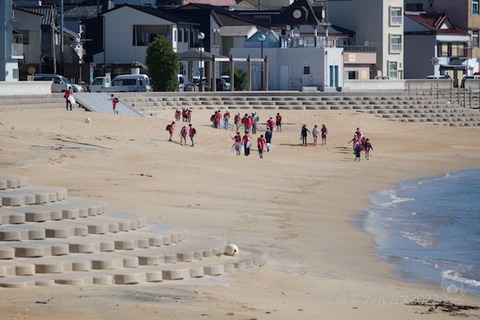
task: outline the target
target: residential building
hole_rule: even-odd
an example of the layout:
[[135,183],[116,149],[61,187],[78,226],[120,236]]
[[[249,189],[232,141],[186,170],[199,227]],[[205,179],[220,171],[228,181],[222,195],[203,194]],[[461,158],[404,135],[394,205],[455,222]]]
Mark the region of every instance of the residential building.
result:
[[455,80],[455,84],[467,74],[469,66],[468,62],[470,53],[468,46],[470,36],[467,31],[457,28],[445,13],[407,12],[405,14],[405,78],[424,78],[430,75],[437,77],[441,75],[448,75]]
[[354,44],[358,46],[374,47],[376,55],[376,62],[370,78],[381,77],[387,77],[391,79],[404,79],[404,73],[403,69],[404,63],[403,6],[403,0],[330,0],[326,2],[326,18],[327,22],[351,30],[355,31]]
[[458,28],[467,31],[469,35],[468,47],[472,49],[469,52],[468,61],[465,63],[468,63],[469,67],[467,71],[469,75],[480,71],[480,65],[475,59],[480,57],[480,44],[479,40],[480,32],[480,9],[479,0],[405,0],[405,9],[411,11],[417,11],[432,12],[447,13],[453,24]]
[[[78,74],[78,66],[79,58],[72,45],[75,45],[80,36],[78,33],[72,31],[65,27],[63,29],[63,37],[60,36],[59,19],[58,11],[54,6],[14,6],[13,11],[16,17],[12,23],[13,27],[21,34],[23,42],[23,49],[24,53],[23,58],[20,64],[20,79],[25,80],[34,73],[61,73],[75,80],[82,77]],[[66,73],[69,73],[66,69],[72,69],[71,75]],[[75,48],[83,50],[81,42],[79,48]],[[63,38],[63,48],[60,44]]]
[[[86,21],[86,37],[93,40],[86,44],[87,50],[92,53],[93,63],[103,66],[105,72],[115,74],[128,72],[131,66],[145,64],[146,52],[149,43],[153,41],[157,35],[164,35],[171,42],[174,52],[181,52],[186,51],[192,47],[198,47],[198,41],[197,37],[199,24],[188,18],[173,11],[154,8],[146,6],[128,5],[122,5],[105,12],[97,18]],[[103,30],[100,34],[97,30]]]
[[12,23],[15,17],[12,11],[12,0],[6,0],[0,3],[0,22],[2,26],[4,26],[0,32],[0,81],[15,81],[19,80],[18,60],[23,58],[21,35],[17,32],[14,33]]

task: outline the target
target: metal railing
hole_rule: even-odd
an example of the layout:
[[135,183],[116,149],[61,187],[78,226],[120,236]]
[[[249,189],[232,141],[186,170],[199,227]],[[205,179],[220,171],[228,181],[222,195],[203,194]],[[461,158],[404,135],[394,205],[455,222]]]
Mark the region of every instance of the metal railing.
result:
[[465,107],[465,108],[476,109],[480,110],[480,88],[473,88],[471,87],[467,88],[453,87],[449,89],[439,89],[438,84],[431,84],[430,89],[423,89],[416,88],[411,90],[408,88],[405,90],[415,95],[428,96],[433,97],[438,100],[444,100],[454,106]]

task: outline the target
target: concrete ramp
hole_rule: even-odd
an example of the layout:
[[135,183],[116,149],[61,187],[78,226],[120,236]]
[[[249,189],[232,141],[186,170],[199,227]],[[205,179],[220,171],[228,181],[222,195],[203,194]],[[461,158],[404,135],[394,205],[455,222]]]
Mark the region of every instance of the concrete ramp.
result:
[[[113,114],[112,104],[111,97],[111,93],[75,93],[74,96],[78,104],[82,107],[89,111],[94,112],[108,113]],[[142,116],[139,112],[126,105],[120,100],[116,107],[118,114],[136,116]]]

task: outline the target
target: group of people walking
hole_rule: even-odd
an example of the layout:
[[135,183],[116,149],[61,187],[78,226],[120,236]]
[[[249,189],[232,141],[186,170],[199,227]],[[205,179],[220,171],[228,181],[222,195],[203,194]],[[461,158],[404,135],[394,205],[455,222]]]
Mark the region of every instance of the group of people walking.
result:
[[[234,124],[236,131],[236,135],[231,139],[235,141],[232,147],[236,155],[242,155],[242,151],[245,156],[250,156],[250,150],[253,142],[249,132],[256,134],[259,128],[258,125],[260,120],[255,111],[251,114],[246,113],[242,119],[239,112],[234,119]],[[281,131],[282,117],[278,112],[273,122],[273,117],[269,118],[266,123],[266,131],[257,138],[257,149],[259,153],[259,157],[263,159],[265,149],[268,153],[273,150],[272,138],[274,130]],[[241,135],[239,129],[242,124],[244,127],[244,136]]]
[[353,149],[355,156],[355,161],[360,161],[361,157],[361,152],[364,151],[365,153],[365,159],[369,160],[369,155],[371,150],[373,150],[373,147],[369,139],[365,137],[360,129],[361,128],[357,128],[352,139],[347,143],[349,143],[353,142]]
[[178,123],[179,122],[181,118],[183,123],[184,122],[191,123],[192,113],[192,111],[190,107],[184,107],[181,111],[180,108],[177,108],[175,112],[175,119]]
[[[231,115],[228,109],[223,113],[219,110],[210,116],[210,120],[214,128],[228,130],[233,129],[237,133],[231,138],[234,142],[232,146],[232,152],[237,155],[243,154],[249,157],[254,140],[251,135],[256,135],[260,128],[260,119],[256,112],[249,113],[245,113],[243,117],[238,113],[234,115],[234,119],[232,127],[230,127],[230,121]],[[273,150],[272,138],[274,131],[282,132],[282,116],[278,112],[275,118],[270,116],[264,124],[266,128],[264,133],[259,135],[256,139],[258,153],[260,158],[263,158],[265,149],[268,152]],[[181,117],[189,125],[183,125],[180,131],[180,145],[187,145],[187,137],[188,135],[192,148],[195,144],[194,139],[197,133],[191,122],[191,116],[192,112],[190,108],[184,108],[181,112],[178,108],[175,113],[175,118],[177,122]],[[328,130],[324,123],[320,128],[315,124],[311,132],[306,124],[302,124],[300,135],[301,143],[304,147],[308,145],[308,136],[311,134],[313,138],[312,146],[317,146],[319,138],[321,138],[321,145],[326,145],[327,141]],[[369,139],[365,137],[358,127],[349,143],[353,141],[353,149],[355,156],[355,161],[360,161],[361,156],[361,152],[365,152],[365,159],[369,160],[370,151],[374,149]],[[176,122],[172,121],[166,128],[170,136],[168,141],[172,141],[175,128]],[[240,126],[244,126],[243,135],[240,132]]]
[[[196,129],[193,127],[192,123],[189,123],[187,128],[187,125],[183,125],[183,126],[180,131],[180,144],[186,146],[187,144],[187,136],[189,137],[191,145],[191,147],[195,147],[195,139],[194,139],[197,133]],[[169,136],[169,141],[174,141],[172,140],[175,129],[176,122],[172,121],[171,123],[167,125],[166,129],[169,133],[170,137]]]
[[[324,145],[326,144],[328,131],[325,125],[323,123],[321,129],[318,129],[318,125],[314,125],[314,128],[313,128],[311,133],[313,138],[313,146],[317,146],[318,142],[318,138],[320,134],[322,143],[320,144]],[[310,130],[308,128],[306,124],[303,124],[301,129],[300,136],[301,141],[303,146],[307,146],[308,145],[307,140],[308,135],[310,134]]]

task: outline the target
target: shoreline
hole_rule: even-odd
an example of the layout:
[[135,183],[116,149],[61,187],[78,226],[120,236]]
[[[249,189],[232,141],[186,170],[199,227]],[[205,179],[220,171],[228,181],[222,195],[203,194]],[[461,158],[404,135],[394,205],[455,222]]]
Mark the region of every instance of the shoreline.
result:
[[[213,283],[220,283],[220,289],[206,279],[190,283],[164,283],[143,286],[81,287],[83,301],[103,301],[105,305],[93,304],[92,310],[78,310],[79,314],[90,318],[97,313],[101,319],[117,319],[121,316],[134,315],[139,320],[152,318],[158,312],[178,318],[196,319],[207,313],[209,319],[222,319],[231,312],[233,319],[273,317],[279,319],[305,318],[368,319],[385,316],[395,319],[424,319],[416,307],[408,306],[400,299],[441,295],[441,289],[407,283],[394,273],[394,266],[384,262],[373,251],[374,241],[370,234],[360,230],[351,223],[354,215],[369,206],[369,195],[395,185],[398,181],[437,175],[456,169],[479,166],[478,129],[441,127],[422,124],[394,123],[368,115],[345,112],[307,111],[281,111],[286,121],[283,133],[274,133],[275,151],[260,160],[253,150],[251,156],[231,156],[230,151],[232,131],[215,130],[209,126],[210,110],[194,110],[193,120],[199,134],[195,148],[186,148],[166,141],[165,124],[172,119],[174,110],[167,110],[154,118],[133,119],[128,117],[88,113],[90,124],[83,122],[87,114],[78,112],[4,113],[0,134],[3,141],[1,163],[18,163],[8,169],[9,173],[25,175],[32,184],[67,187],[71,196],[97,197],[106,201],[112,209],[129,210],[146,215],[150,223],[164,223],[187,228],[191,234],[206,234],[263,252],[268,257],[266,266],[214,279]],[[32,290],[23,298],[24,291],[0,290],[0,312],[12,308],[18,312],[27,305],[32,319],[41,319],[41,306],[31,305],[32,299],[41,292],[54,299],[49,305],[49,319],[75,319],[64,314],[75,302],[71,300],[78,291],[78,287],[56,287]],[[303,148],[298,139],[300,123],[326,124],[330,132],[326,146]],[[366,131],[375,148],[369,161],[355,162],[348,139],[358,125]],[[137,295],[155,294],[180,297],[158,305],[134,300]],[[262,121],[277,111],[259,110]],[[480,305],[478,297],[467,297],[465,303]],[[370,297],[364,304],[351,299],[359,296]],[[377,299],[397,297],[401,300],[382,303]],[[449,314],[438,313],[438,318],[452,319]],[[142,314],[135,313],[137,304],[144,310]],[[101,147],[87,147],[78,143],[87,143]],[[121,292],[128,297],[118,301]]]
[[[448,259],[449,255],[443,256],[428,254],[428,250],[422,254],[414,252],[429,246],[434,251],[440,249],[434,244],[435,232],[423,228],[427,234],[420,238],[410,232],[417,232],[415,226],[420,227],[420,221],[408,226],[414,228],[409,232],[408,240],[404,239],[406,230],[406,221],[397,220],[392,216],[393,212],[399,210],[405,214],[405,210],[402,206],[403,200],[411,198],[417,199],[417,192],[412,192],[409,196],[400,194],[401,190],[417,185],[414,189],[423,189],[417,182],[437,185],[445,183],[451,179],[461,179],[474,174],[473,179],[478,179],[476,173],[480,167],[472,167],[449,170],[437,175],[430,175],[418,178],[398,181],[395,187],[378,190],[369,196],[371,200],[368,207],[355,215],[353,223],[358,229],[371,235],[375,243],[372,249],[383,262],[395,265],[395,274],[408,283],[414,283],[418,282],[427,286],[441,286],[447,299],[459,290],[473,297],[480,297],[479,287],[474,285],[478,280],[463,277],[460,273],[467,272],[465,267],[478,269],[478,265],[472,264],[474,261],[458,260],[459,257]],[[445,273],[453,274],[462,278],[458,279],[450,278],[443,278]],[[450,290],[456,291],[450,295],[446,290],[447,283],[451,286]],[[460,237],[460,229],[453,233],[454,238]],[[431,212],[421,206],[418,210],[427,210],[427,214],[431,219]],[[438,272],[438,276],[431,275],[432,268]],[[458,204],[447,208],[451,210],[462,205]],[[457,195],[461,192],[454,189],[453,193]],[[381,216],[385,214],[388,218],[382,220]],[[458,183],[453,183],[454,188],[458,188]],[[410,250],[404,247],[406,245],[411,246]],[[400,207],[395,209],[395,202]],[[420,247],[416,247],[415,243]]]

